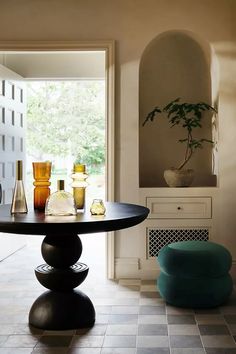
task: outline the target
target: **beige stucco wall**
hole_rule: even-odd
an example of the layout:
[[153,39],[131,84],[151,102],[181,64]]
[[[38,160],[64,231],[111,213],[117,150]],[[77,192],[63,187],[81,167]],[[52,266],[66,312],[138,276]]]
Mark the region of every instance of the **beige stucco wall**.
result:
[[[139,63],[143,50],[152,39],[162,32],[173,29],[185,29],[195,32],[213,45],[219,60],[221,73],[220,83],[219,144],[219,200],[217,208],[218,229],[219,241],[227,245],[236,259],[235,235],[236,231],[236,118],[236,25],[236,0],[98,0],[0,0],[0,40],[79,40],[114,39],[116,43],[116,196],[117,200],[139,203],[138,170],[139,165],[138,158],[138,85]],[[119,233],[117,238],[116,257],[139,257],[139,250],[137,228],[133,228]]]

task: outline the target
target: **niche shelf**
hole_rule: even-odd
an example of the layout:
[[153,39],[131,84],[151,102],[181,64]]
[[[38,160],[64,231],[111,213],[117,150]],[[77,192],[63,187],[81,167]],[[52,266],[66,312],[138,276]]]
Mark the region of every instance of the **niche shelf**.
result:
[[[182,127],[177,126],[171,129],[169,123],[160,114],[156,117],[154,122],[148,122],[144,127],[142,124],[147,114],[156,106],[163,107],[173,99],[180,97],[181,101],[192,102],[204,101],[217,108],[218,88],[218,76],[217,59],[209,43],[190,31],[172,30],[160,34],[149,43],[142,54],[140,65],[139,78],[139,173],[140,188],[158,187],[167,187],[163,177],[164,170],[176,166],[182,161],[184,152],[184,145],[177,141],[186,137]],[[205,144],[203,149],[199,149],[185,168],[193,168],[196,174],[193,186],[202,187],[217,187],[218,162],[217,153],[217,136],[218,132],[216,116],[207,111],[203,118],[203,125],[196,134],[200,137],[216,141],[214,149],[210,144]]]

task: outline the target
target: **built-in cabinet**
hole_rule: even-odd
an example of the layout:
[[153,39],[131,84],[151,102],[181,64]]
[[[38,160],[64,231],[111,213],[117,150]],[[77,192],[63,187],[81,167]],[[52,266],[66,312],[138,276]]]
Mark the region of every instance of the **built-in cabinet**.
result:
[[187,240],[214,240],[214,204],[216,196],[217,188],[193,188],[140,188],[140,203],[148,207],[150,211],[148,218],[141,224],[140,233],[140,270],[142,278],[153,278],[158,274],[159,270],[157,260],[160,249],[168,243]]
[[162,247],[172,242],[188,240],[213,240],[216,236],[214,220],[218,181],[218,153],[217,149],[218,133],[218,119],[212,115],[205,116],[202,125],[197,133],[201,137],[214,141],[214,145],[207,144],[201,149],[197,149],[186,167],[194,169],[195,177],[192,186],[187,188],[171,188],[167,186],[163,176],[164,170],[178,166],[184,155],[184,146],[178,141],[186,135],[182,127],[176,126],[172,129],[161,114],[148,124],[143,125],[146,115],[156,106],[162,107],[179,96],[184,102],[206,102],[215,107],[218,107],[218,74],[215,56],[210,46],[207,42],[191,32],[174,30],[162,33],[152,40],[145,49],[141,58],[139,76],[139,179],[140,203],[150,209],[150,213],[147,219],[140,225],[140,253],[139,264],[140,278],[155,278],[159,270],[157,262],[158,254]]

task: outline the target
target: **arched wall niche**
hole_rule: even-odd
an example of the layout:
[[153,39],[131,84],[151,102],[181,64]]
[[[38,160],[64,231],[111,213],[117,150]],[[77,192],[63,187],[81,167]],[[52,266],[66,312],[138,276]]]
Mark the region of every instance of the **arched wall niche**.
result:
[[[186,137],[184,128],[177,126],[172,129],[165,118],[158,114],[153,122],[149,122],[143,126],[144,119],[155,106],[163,107],[174,99],[180,97],[183,102],[195,102],[203,101],[212,105],[217,108],[218,96],[218,62],[215,54],[209,43],[194,33],[182,30],[173,30],[162,33],[152,40],[145,49],[141,57],[139,75],[139,120],[140,124],[139,133],[139,167],[140,187],[166,187],[163,177],[163,173],[165,169],[178,166],[184,157],[184,145],[177,141]],[[198,150],[185,168],[194,168],[196,174],[193,186],[217,186],[217,159],[216,148],[212,149],[211,144],[205,144],[203,149]],[[209,112],[204,115],[202,127],[196,132],[196,136],[217,141],[217,126],[216,117]]]

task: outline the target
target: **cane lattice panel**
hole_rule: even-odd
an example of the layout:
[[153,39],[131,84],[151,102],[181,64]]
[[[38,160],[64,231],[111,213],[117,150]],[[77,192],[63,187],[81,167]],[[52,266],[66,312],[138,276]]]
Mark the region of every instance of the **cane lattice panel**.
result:
[[207,241],[209,238],[209,228],[167,228],[169,229],[148,228],[147,237],[147,254],[148,258],[150,257],[154,257],[158,256],[158,254],[162,247],[173,242],[185,241],[190,240],[194,240]]

